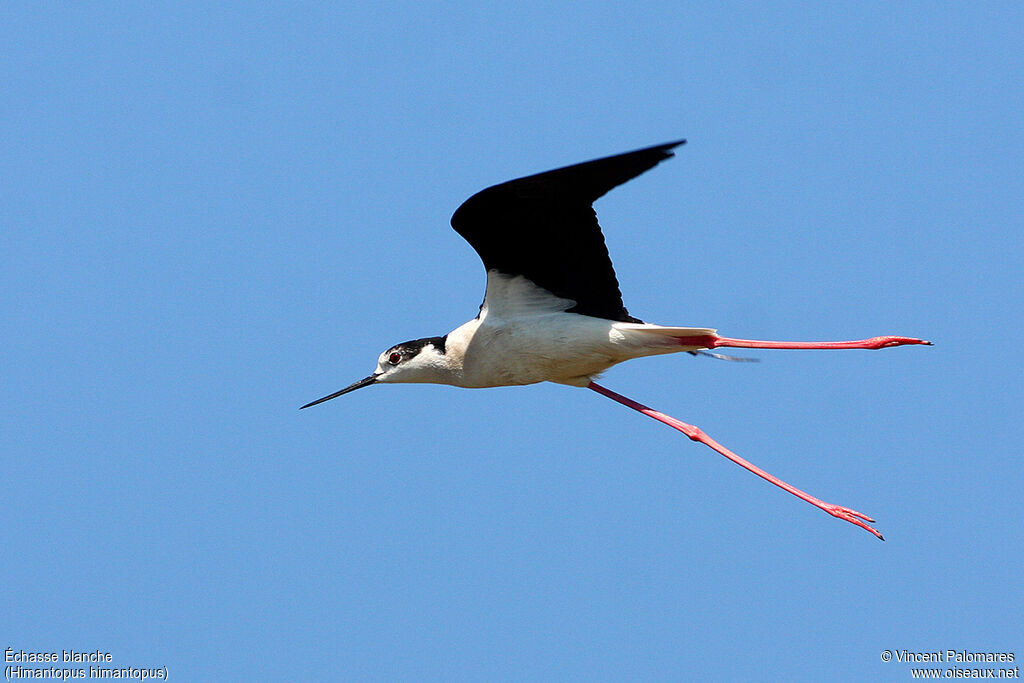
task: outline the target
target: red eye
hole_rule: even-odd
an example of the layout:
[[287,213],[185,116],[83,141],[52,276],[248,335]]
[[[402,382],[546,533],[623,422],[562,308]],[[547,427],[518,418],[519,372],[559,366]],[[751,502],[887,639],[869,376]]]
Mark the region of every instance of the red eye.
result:
[[396,365],[401,361],[401,354],[397,352],[394,352],[389,355],[388,360],[391,364]]

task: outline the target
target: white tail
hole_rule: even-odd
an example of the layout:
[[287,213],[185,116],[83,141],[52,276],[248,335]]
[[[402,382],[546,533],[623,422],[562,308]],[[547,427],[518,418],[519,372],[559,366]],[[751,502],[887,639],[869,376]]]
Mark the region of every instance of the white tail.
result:
[[669,327],[644,323],[615,323],[613,327],[621,332],[632,342],[645,346],[670,347],[674,351],[693,351],[706,348],[712,348],[711,343],[705,344],[702,340],[716,337],[716,330],[711,328]]

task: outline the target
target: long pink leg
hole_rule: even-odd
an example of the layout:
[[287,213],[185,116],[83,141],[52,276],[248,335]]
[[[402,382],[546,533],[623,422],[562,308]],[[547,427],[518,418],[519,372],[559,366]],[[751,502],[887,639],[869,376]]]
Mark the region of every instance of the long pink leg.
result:
[[862,340],[822,342],[748,340],[723,337],[716,335],[702,335],[700,336],[678,337],[679,343],[684,346],[697,346],[703,348],[734,347],[741,348],[790,349],[877,349],[905,345],[931,345],[930,341],[913,338],[897,336],[880,336]]
[[761,469],[742,458],[712,439],[696,426],[688,424],[643,405],[595,383],[590,381],[587,387],[630,408],[634,409],[683,433],[691,439],[706,445],[737,464],[805,501],[825,511],[833,516],[847,521],[865,529],[884,541],[882,534],[864,522],[875,522],[872,518],[845,507],[824,502],[794,487]]

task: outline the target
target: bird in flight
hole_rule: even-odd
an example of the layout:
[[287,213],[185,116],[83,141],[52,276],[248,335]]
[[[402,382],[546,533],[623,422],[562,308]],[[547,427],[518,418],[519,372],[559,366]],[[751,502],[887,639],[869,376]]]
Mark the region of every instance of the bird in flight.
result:
[[876,349],[931,342],[909,337],[881,336],[852,341],[812,342],[763,341],[722,337],[712,328],[662,326],[641,321],[627,312],[592,203],[604,194],[674,155],[672,150],[685,143],[685,139],[515,179],[484,189],[464,202],[452,216],[451,225],[479,254],[487,273],[485,296],[477,316],[445,335],[402,342],[381,353],[374,374],[302,407],[307,408],[375,383],[431,383],[476,388],[531,384],[545,381],[588,388],[663,423],[704,444],[748,470],[834,516],[863,528],[883,540],[882,535],[868,523],[875,520],[854,510],[817,499],[749,463],[695,427],[618,394],[594,382],[594,378],[615,364],[634,358],[679,352],[704,353],[723,347],[778,349]]

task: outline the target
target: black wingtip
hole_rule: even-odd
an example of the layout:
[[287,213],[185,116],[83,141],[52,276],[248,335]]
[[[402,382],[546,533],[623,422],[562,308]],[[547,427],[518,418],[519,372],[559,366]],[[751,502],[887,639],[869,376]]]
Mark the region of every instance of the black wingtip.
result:
[[877,537],[878,537],[880,541],[884,542],[885,540],[883,536],[879,533]]

